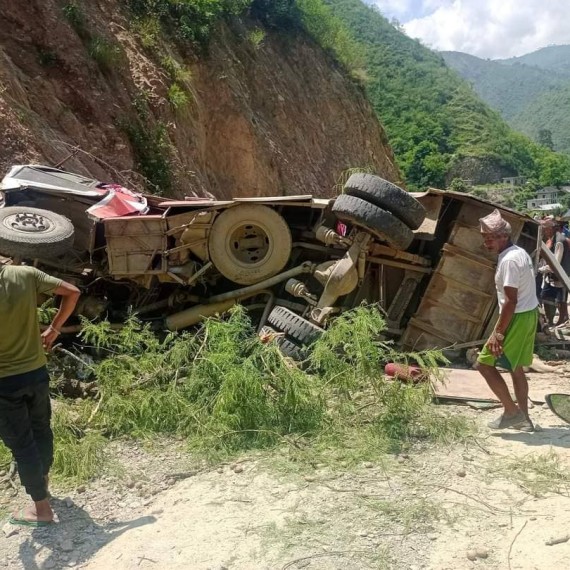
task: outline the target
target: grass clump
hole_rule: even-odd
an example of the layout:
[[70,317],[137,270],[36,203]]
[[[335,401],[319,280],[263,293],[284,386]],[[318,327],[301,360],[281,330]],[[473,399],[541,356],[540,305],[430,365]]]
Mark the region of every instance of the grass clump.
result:
[[178,83],[173,83],[169,88],[167,94],[167,98],[169,102],[173,109],[177,111],[182,110],[187,107],[190,101],[190,97],[187,91],[181,87]]
[[88,52],[90,56],[98,65],[103,73],[109,73],[118,62],[121,54],[119,47],[99,36],[95,36],[89,41],[88,48]]
[[52,422],[55,443],[54,450],[54,460],[52,471],[56,478],[62,479],[76,483],[86,481],[99,473],[105,461],[105,448],[107,441],[100,433],[86,429],[87,419],[86,413],[90,408],[89,404],[73,405],[67,404],[58,399]]
[[514,482],[526,492],[531,495],[538,498],[554,493],[569,496],[570,492],[570,474],[566,465],[561,462],[559,456],[551,449],[548,453],[540,454],[531,454],[502,461],[490,470],[492,474],[498,474]]
[[248,40],[255,49],[259,49],[263,42],[266,37],[266,32],[260,28],[255,28],[248,33]]
[[77,2],[70,2],[62,7],[63,14],[65,18],[76,32],[82,39],[88,37],[87,19],[83,11]]

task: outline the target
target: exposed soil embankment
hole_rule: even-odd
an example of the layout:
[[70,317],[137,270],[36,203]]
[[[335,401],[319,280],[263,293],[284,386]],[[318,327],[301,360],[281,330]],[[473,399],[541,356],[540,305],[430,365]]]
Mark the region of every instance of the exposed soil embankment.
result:
[[63,165],[67,169],[106,179],[138,181],[132,170],[162,181],[160,191],[174,196],[214,194],[217,198],[308,193],[329,197],[338,176],[349,167],[366,167],[395,182],[400,178],[383,130],[359,87],[318,46],[303,34],[285,35],[267,31],[259,43],[252,42],[250,33],[256,22],[235,22],[219,26],[205,55],[172,44],[163,33],[152,47],[143,47],[140,34],[118,0],[103,0],[76,4],[82,12],[64,15],[65,4],[54,0],[33,0],[25,3],[0,0],[0,171],[4,173],[11,164],[26,162],[58,164],[76,148],[80,150]]

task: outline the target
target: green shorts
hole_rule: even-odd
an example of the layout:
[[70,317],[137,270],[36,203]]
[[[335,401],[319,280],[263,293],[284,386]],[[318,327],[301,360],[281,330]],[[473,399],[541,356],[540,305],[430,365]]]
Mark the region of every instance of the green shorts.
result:
[[500,366],[510,371],[514,370],[520,366],[530,366],[533,360],[534,342],[537,328],[538,316],[538,308],[533,310],[514,314],[505,334],[503,345],[503,354],[497,358],[490,351],[487,345],[484,346],[477,360],[480,363],[492,366]]

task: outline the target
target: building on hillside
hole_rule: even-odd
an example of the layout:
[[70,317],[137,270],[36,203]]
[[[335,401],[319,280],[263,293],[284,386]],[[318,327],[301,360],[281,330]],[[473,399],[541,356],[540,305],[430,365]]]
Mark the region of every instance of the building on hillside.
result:
[[564,186],[560,187],[548,186],[537,191],[536,198],[527,201],[527,209],[535,211],[550,211],[562,208],[560,201],[563,194],[570,192],[570,186]]
[[517,186],[521,186],[525,184],[526,182],[526,177],[522,176],[517,176],[513,177],[508,177],[502,178],[502,183],[510,186],[511,188]]

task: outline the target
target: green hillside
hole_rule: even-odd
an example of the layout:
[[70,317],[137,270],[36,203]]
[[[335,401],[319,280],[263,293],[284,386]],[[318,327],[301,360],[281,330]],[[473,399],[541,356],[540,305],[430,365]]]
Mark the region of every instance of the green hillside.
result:
[[558,46],[549,46],[528,54],[521,56],[497,61],[504,64],[513,65],[518,65],[523,64],[527,66],[532,66],[562,74],[570,78],[570,45],[562,45]]
[[523,56],[506,60],[483,60],[470,55],[458,52],[442,52],[445,62],[470,83],[483,100],[500,112],[512,128],[557,151],[570,154],[570,100],[568,96],[570,88],[570,46],[551,46]]
[[551,136],[552,146],[555,150],[570,154],[570,82],[568,84],[555,90],[551,90],[543,94],[530,103],[516,116],[510,121],[513,126],[533,139],[548,144],[548,137]]
[[410,188],[423,188],[430,185],[442,187],[454,176],[462,176],[461,166],[467,157],[474,157],[481,165],[480,171],[490,171],[498,177],[516,173],[538,178],[545,183],[554,183],[568,177],[568,161],[532,143],[524,136],[514,132],[498,114],[479,98],[470,85],[449,68],[441,56],[408,37],[388,22],[377,9],[367,6],[360,0],[325,0],[335,15],[344,22],[362,49],[368,78],[366,88],[380,119],[387,131],[389,139]]
[[567,83],[568,78],[548,70],[519,63],[512,65],[506,65],[498,61],[486,60],[467,54],[459,52],[440,52],[447,65],[456,71],[471,84],[479,96],[493,108],[499,111],[503,117],[509,120],[521,113],[533,100],[551,89],[557,88]]

